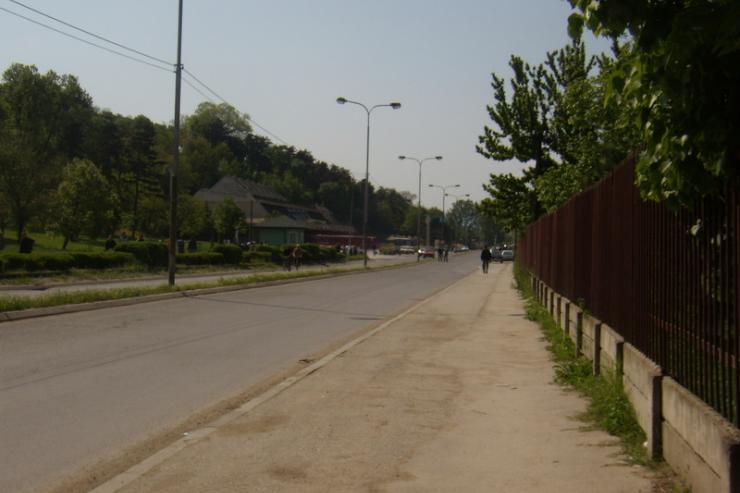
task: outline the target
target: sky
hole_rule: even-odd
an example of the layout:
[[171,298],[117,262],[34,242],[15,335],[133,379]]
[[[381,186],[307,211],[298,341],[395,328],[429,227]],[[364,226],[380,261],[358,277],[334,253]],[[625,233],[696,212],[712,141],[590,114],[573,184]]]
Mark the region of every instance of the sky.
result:
[[[254,130],[274,141],[310,151],[315,158],[350,170],[358,180],[365,176],[367,113],[358,105],[335,103],[339,96],[370,106],[400,101],[401,109],[377,108],[370,115],[370,181],[375,185],[418,194],[419,166],[411,160],[399,161],[399,154],[421,159],[441,155],[443,159],[423,163],[421,205],[442,208],[443,190],[428,185],[461,185],[447,192],[479,201],[488,195],[482,187],[492,173],[520,172],[524,165],[515,161],[503,163],[486,159],[475,151],[479,136],[490,122],[485,105],[492,103],[491,72],[510,78],[509,59],[513,53],[534,64],[544,61],[546,53],[569,43],[566,28],[571,7],[563,0],[184,0],[182,62],[187,71],[270,133]],[[69,38],[0,10],[0,69],[5,70],[11,63],[35,64],[39,70],[75,75],[98,107],[128,116],[144,115],[157,122],[171,122],[174,118],[175,73],[138,63]],[[19,0],[22,4],[158,59],[176,63],[178,0]],[[34,13],[9,0],[0,0],[0,7],[111,48],[121,50]],[[181,112],[189,115],[205,97],[183,83]],[[608,50],[607,42],[586,37],[587,48],[593,53]],[[446,197],[447,210],[455,197]],[[216,97],[200,88],[216,102]]]

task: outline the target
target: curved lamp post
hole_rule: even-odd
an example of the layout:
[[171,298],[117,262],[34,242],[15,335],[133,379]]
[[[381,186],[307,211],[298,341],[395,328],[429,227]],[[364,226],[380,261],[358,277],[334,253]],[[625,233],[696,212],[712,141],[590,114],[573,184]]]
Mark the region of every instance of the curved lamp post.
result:
[[442,200],[443,198],[442,206],[443,218],[442,216],[443,232],[443,239],[446,243],[446,230],[445,207],[445,198],[448,194],[447,193],[447,188],[459,188],[461,184],[448,185],[444,186],[432,184],[427,185],[431,188],[439,188],[442,192]]
[[373,110],[382,107],[389,107],[395,110],[401,107],[400,102],[393,102],[386,104],[375,105],[369,108],[362,103],[355,101],[349,100],[343,97],[339,97],[336,101],[340,104],[350,103],[360,106],[366,111],[367,115],[366,160],[364,195],[363,220],[362,225],[362,246],[364,259],[363,264],[366,269],[368,260],[366,244],[366,228],[368,216],[368,194],[369,172],[369,153],[370,131],[370,116]]
[[402,155],[398,157],[400,160],[404,160],[408,159],[417,162],[419,166],[419,173],[418,196],[418,207],[417,230],[417,262],[421,261],[420,260],[420,255],[418,254],[420,249],[421,227],[421,217],[422,213],[421,208],[421,190],[422,164],[427,161],[434,160],[442,160],[442,156],[437,156],[420,159],[414,157],[404,156]]

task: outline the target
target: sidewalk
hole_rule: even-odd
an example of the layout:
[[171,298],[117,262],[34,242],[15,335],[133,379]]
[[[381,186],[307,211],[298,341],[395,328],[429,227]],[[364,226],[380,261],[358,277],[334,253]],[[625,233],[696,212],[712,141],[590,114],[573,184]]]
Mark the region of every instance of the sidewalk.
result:
[[95,492],[431,492],[651,492],[651,471],[624,463],[615,439],[600,431],[584,431],[575,417],[586,408],[585,400],[553,383],[552,366],[538,327],[523,318],[523,306],[512,286],[511,264],[493,265],[488,276],[477,271],[370,334],[366,340],[307,370],[304,378],[292,380],[274,391],[275,396],[260,399],[203,429],[195,431],[141,465],[101,486]]

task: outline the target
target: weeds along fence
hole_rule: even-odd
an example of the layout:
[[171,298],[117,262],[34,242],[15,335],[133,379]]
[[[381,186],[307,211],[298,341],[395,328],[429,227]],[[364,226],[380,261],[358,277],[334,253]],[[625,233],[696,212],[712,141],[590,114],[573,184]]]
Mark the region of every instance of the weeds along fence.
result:
[[[542,217],[529,227],[517,246],[517,256],[525,267],[554,290],[574,302],[583,302],[591,314],[617,331],[629,342],[662,367],[663,371],[703,400],[735,425],[740,427],[740,382],[738,360],[740,355],[738,269],[740,265],[740,207],[737,186],[729,187],[723,196],[709,198],[690,210],[673,212],[659,204],[643,201],[634,185],[634,160],[627,160],[611,175],[575,197],[555,212]],[[693,225],[701,226],[691,234]]]

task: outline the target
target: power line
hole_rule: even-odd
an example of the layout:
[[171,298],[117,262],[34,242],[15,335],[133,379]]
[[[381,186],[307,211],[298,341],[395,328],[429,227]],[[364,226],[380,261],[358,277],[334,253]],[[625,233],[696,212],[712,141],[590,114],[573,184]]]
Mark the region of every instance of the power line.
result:
[[195,85],[186,78],[182,77],[183,82],[184,82],[194,90],[197,92],[206,99],[210,101],[210,102],[214,102],[212,98],[210,98],[207,94],[202,91]]
[[[123,57],[164,71],[171,72],[171,69],[162,67],[154,64],[81,38],[25,16],[2,7],[0,7],[0,10],[73,39]],[[83,33],[139,55],[169,66],[171,63],[164,60],[147,54],[86,30],[36,9],[16,0],[8,0],[10,2]],[[203,82],[191,72],[183,68],[186,73],[200,85],[222,102],[227,104],[231,104]],[[286,145],[291,145],[286,141],[267,129],[249,116],[246,115],[247,120],[253,125],[278,141]],[[187,85],[188,85],[202,96],[212,102],[214,101],[189,81],[183,78]]]
[[26,9],[60,23],[66,26],[96,38],[147,58],[169,66],[173,65],[172,63],[167,61],[147,54],[129,47],[96,34],[69,23],[15,0],[8,0],[11,2]]
[[92,42],[60,30],[48,25],[12,11],[0,6],[0,10],[15,16],[63,35],[76,40],[103,50],[109,52],[136,62],[144,64],[163,71],[172,72],[172,70],[120,52]]
[[[279,141],[285,145],[290,146],[290,144],[261,125],[252,118],[250,116],[246,115],[247,120],[252,124],[267,134]],[[221,101],[221,102],[232,105],[199,79],[191,72],[186,69],[182,69],[199,84]]]

